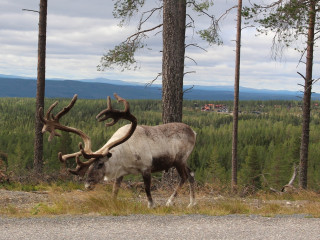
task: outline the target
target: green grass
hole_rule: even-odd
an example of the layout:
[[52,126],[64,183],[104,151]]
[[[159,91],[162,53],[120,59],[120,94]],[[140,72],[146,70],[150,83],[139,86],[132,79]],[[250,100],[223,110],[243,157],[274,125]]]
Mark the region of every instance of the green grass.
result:
[[59,191],[63,192],[66,191],[79,190],[83,190],[84,188],[83,183],[79,183],[71,181],[56,181],[58,182],[50,183],[50,184],[45,182],[39,183],[38,184],[32,183],[26,183],[16,182],[6,183],[0,184],[0,188],[12,191],[23,191],[27,192],[40,191]]

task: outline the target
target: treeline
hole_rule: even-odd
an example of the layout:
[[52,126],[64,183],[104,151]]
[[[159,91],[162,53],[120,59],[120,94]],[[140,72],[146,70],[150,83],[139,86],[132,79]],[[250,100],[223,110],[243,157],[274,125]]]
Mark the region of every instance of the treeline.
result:
[[[239,184],[244,185],[251,185],[257,188],[280,188],[290,181],[294,165],[299,165],[299,155],[301,128],[301,101],[245,101],[240,103],[239,128],[239,144],[238,148],[239,162]],[[195,149],[189,159],[189,165],[195,171],[196,179],[200,182],[214,182],[229,185],[231,176],[231,151],[232,113],[202,112],[200,107],[209,102],[201,101],[185,101],[184,106],[183,122],[189,124],[197,133],[197,141]],[[8,171],[13,171],[14,175],[23,176],[33,169],[33,154],[35,103],[35,99],[23,98],[0,98],[0,152],[7,154]],[[120,126],[127,123],[123,122],[106,129],[103,123],[99,123],[95,119],[96,114],[106,107],[106,100],[83,100],[79,99],[71,111],[61,119],[63,124],[81,129],[91,137],[94,150],[100,148]],[[57,152],[68,153],[78,151],[78,144],[81,140],[78,136],[68,133],[62,133],[62,137],[53,139],[50,143],[46,140],[49,134],[45,134],[44,151],[45,172],[49,174],[59,172],[61,165],[57,157]],[[310,136],[309,167],[308,178],[309,188],[316,190],[320,189],[320,131],[319,127],[320,119],[320,108],[313,102]],[[137,117],[139,124],[150,125],[161,124],[161,101],[153,100],[130,100],[131,112]],[[70,100],[60,99],[56,111],[69,103]],[[232,102],[211,102],[217,104],[225,104],[231,111]],[[46,99],[46,108],[53,103],[54,99]],[[115,108],[124,108],[114,100],[113,104]],[[68,164],[71,168],[74,164],[71,160]]]

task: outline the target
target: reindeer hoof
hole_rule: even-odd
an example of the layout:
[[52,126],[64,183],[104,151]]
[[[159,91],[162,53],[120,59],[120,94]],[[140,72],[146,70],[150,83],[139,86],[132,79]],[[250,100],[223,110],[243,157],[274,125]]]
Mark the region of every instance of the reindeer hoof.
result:
[[148,202],[148,208],[150,209],[155,208],[155,206],[154,202]]

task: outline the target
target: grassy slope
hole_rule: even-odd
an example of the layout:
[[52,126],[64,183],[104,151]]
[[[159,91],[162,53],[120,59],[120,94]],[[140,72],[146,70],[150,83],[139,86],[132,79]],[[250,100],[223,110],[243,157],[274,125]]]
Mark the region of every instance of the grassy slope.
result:
[[[272,216],[284,214],[305,214],[309,217],[320,217],[320,201],[319,194],[305,191],[293,193],[280,194],[260,192],[245,198],[241,198],[235,195],[231,195],[226,192],[222,192],[213,185],[206,185],[198,188],[197,195],[197,206],[190,209],[186,208],[188,203],[188,188],[184,187],[177,199],[174,207],[166,207],[165,202],[172,191],[161,189],[152,192],[157,205],[154,209],[148,209],[144,192],[142,188],[121,188],[118,199],[114,200],[111,195],[111,185],[104,186],[100,185],[94,190],[89,192],[81,190],[83,188],[71,183],[58,186],[58,184],[33,186],[33,189],[39,189],[47,194],[48,200],[41,202],[35,202],[26,207],[22,207],[18,204],[0,205],[0,215],[16,217],[45,216],[63,215],[67,214],[76,215],[80,214],[99,215],[110,215],[151,214],[161,215],[168,214],[178,215],[189,214],[221,215],[236,214],[256,214],[264,216]],[[15,191],[22,187],[20,184],[20,187],[16,187]]]

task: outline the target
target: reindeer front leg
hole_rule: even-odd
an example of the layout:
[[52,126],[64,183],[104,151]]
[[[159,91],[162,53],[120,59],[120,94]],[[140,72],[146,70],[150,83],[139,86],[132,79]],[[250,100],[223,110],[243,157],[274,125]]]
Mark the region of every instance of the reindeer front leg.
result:
[[147,172],[145,172],[142,174],[144,182],[145,187],[145,191],[148,199],[148,208],[153,208],[154,206],[153,200],[151,194],[151,172],[149,171]]
[[113,188],[112,195],[115,200],[117,198],[117,194],[118,194],[121,183],[123,179],[123,176],[122,176],[118,178],[117,177],[114,183]]

